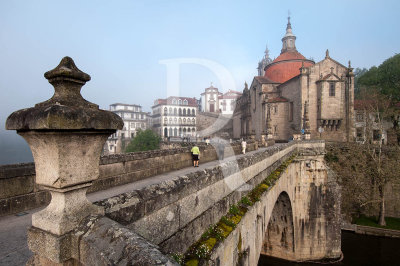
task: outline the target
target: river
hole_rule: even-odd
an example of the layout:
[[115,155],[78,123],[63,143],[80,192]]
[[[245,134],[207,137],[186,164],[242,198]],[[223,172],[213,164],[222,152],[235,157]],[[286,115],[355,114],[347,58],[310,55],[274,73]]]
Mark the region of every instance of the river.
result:
[[[330,265],[334,266],[339,265],[380,265],[400,265],[400,239],[387,238],[371,236],[356,234],[352,232],[342,231],[342,251],[344,255],[344,259],[340,262]],[[296,265],[303,266],[313,265],[314,266],[322,264],[310,263],[294,263],[265,256],[261,256],[259,261],[258,266],[270,265],[283,266],[292,266]]]

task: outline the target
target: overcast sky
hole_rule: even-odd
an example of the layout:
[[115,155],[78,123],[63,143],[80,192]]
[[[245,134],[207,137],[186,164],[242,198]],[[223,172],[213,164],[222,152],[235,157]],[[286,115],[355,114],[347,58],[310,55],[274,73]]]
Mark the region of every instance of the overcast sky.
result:
[[[83,87],[82,94],[87,100],[99,104],[101,108],[108,109],[108,105],[118,102],[142,105],[145,111],[151,111],[151,106],[156,98],[167,97],[166,65],[159,62],[168,59],[187,58],[208,60],[225,68],[234,78],[233,88],[222,88],[223,92],[229,89],[242,91],[244,82],[251,82],[267,44],[272,60],[279,55],[287,21],[288,11],[290,9],[293,32],[297,37],[296,47],[306,57],[319,61],[324,58],[326,49],[330,50],[330,56],[345,65],[350,59],[353,67],[369,67],[379,64],[400,51],[400,1],[379,0],[293,1],[197,1],[179,0],[107,1],[23,1],[1,0],[0,5],[0,124],[0,150],[11,143],[8,139],[16,133],[5,133],[4,124],[8,115],[16,110],[32,106],[51,97],[54,90],[42,74],[57,66],[62,57],[67,55],[73,58],[78,68],[92,76],[92,80]],[[216,74],[206,67],[194,64],[181,65],[179,96],[198,97],[211,82],[220,88],[221,82]],[[12,147],[8,147],[8,152],[12,154]]]

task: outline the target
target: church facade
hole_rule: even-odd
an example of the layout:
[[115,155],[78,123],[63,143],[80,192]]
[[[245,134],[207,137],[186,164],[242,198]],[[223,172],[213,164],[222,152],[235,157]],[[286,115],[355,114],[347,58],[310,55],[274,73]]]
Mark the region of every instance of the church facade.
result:
[[313,139],[322,139],[338,141],[353,141],[355,136],[354,123],[354,75],[351,66],[346,67],[330,57],[328,49],[323,60],[316,63],[312,60],[306,58],[297,51],[295,43],[296,37],[293,33],[289,17],[285,35],[282,39],[282,48],[281,53],[274,61],[270,60],[266,49],[266,57],[259,63],[258,72],[259,76],[255,76],[250,86],[246,84],[242,95],[237,101],[233,121],[233,134],[235,138],[254,138],[258,140],[269,139],[286,141],[296,136],[303,135]]

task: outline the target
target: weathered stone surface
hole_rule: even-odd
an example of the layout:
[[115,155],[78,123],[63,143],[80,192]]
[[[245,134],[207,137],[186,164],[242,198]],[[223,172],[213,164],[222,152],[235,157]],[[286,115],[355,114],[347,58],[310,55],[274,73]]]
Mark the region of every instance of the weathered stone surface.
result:
[[84,265],[172,265],[179,265],[174,261],[160,252],[158,246],[154,245],[138,235],[117,223],[107,218],[103,217],[95,220],[90,220],[79,229],[77,235],[81,235],[79,243],[79,261]]

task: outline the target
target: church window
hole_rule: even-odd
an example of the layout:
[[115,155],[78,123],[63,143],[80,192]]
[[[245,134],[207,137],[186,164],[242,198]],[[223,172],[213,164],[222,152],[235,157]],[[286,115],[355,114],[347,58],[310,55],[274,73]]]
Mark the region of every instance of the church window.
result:
[[335,95],[335,84],[334,82],[330,82],[329,85],[329,96],[330,96],[334,97]]

